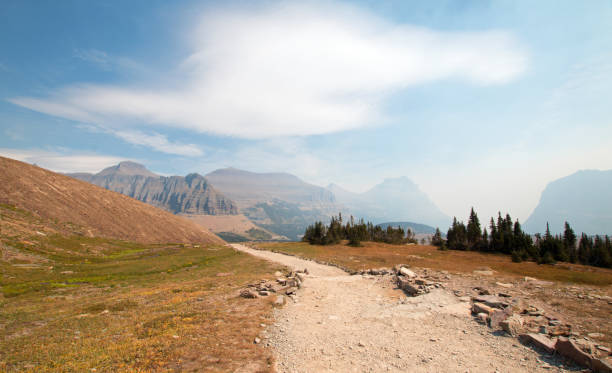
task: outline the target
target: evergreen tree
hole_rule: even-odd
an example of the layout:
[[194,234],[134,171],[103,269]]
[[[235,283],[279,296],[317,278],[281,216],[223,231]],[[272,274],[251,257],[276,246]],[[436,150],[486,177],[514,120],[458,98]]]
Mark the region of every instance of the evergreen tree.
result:
[[434,234],[431,239],[431,244],[441,249],[444,248],[445,244],[443,239],[441,235],[441,232],[439,228],[436,228],[436,230]]
[[568,253],[570,262],[575,263],[577,260],[576,242],[577,238],[573,230],[570,226],[566,220],[564,228],[563,241],[565,249]]
[[481,238],[481,228],[479,220],[477,215],[472,207],[469,218],[467,228],[467,243],[469,249],[478,249],[478,244]]

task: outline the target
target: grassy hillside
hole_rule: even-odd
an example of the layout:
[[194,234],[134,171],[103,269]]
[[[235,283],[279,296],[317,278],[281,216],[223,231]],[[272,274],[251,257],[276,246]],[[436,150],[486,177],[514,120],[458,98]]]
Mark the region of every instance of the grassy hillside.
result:
[[187,243],[191,242],[224,243],[219,238],[204,228],[184,218],[176,216],[128,197],[67,176],[62,175],[18,161],[0,157],[0,202],[23,209],[40,218],[72,224],[80,229],[65,227],[64,233],[81,235],[91,237],[101,237],[145,243],[168,242]]
[[84,371],[111,372],[159,371],[231,371],[246,367],[252,371],[268,371],[271,355],[252,341],[261,329],[260,323],[269,323],[272,306],[269,299],[246,300],[238,297],[239,290],[247,284],[268,277],[280,268],[221,245],[207,243],[175,244],[150,244],[65,233],[71,230],[78,232],[83,228],[73,224],[46,220],[20,208],[4,204],[0,208],[0,268],[3,275],[0,280],[0,371]]

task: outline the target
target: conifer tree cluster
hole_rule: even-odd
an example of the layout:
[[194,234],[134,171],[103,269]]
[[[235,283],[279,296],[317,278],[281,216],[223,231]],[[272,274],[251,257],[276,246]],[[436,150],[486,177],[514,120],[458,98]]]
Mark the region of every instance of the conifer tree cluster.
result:
[[566,221],[563,235],[552,235],[547,223],[545,235],[535,234],[535,242],[531,235],[524,233],[518,220],[513,222],[509,214],[504,217],[499,212],[497,220],[491,218],[488,232],[486,227],[482,229],[477,215],[472,207],[467,225],[455,218],[447,234],[446,240],[442,239],[441,231],[437,229],[431,240],[432,244],[442,249],[465,250],[470,250],[501,253],[511,255],[513,260],[517,262],[530,259],[540,263],[553,263],[557,261],[563,261],[612,268],[612,245],[608,236],[597,236],[591,237],[583,233],[578,244],[576,235],[570,225]]
[[384,229],[369,222],[365,223],[363,219],[356,222],[352,215],[347,223],[343,224],[342,216],[340,213],[337,217],[331,217],[329,225],[325,225],[323,222],[319,221],[307,227],[302,240],[311,244],[324,245],[333,244],[337,244],[344,240],[348,240],[348,244],[352,246],[358,246],[363,242],[368,241],[381,242],[393,244],[416,243],[414,233],[409,229],[406,231],[400,227],[394,228],[390,226]]

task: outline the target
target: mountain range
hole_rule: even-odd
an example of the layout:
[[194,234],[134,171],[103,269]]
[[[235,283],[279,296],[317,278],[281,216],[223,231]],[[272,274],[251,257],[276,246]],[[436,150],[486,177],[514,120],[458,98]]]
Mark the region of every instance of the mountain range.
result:
[[154,174],[138,163],[126,161],[107,168],[96,174],[77,173],[67,175],[78,179],[92,183],[109,190],[121,193],[141,201],[174,213],[214,215],[236,215],[239,211],[234,203],[212,187],[204,177],[195,173],[190,174],[184,177],[180,176],[174,176],[166,177]]
[[563,231],[566,220],[577,233],[583,232],[587,234],[612,234],[612,170],[601,171],[597,170],[582,170],[570,175],[550,182],[543,191],[539,202],[530,217],[525,221],[523,228],[527,231],[533,233],[545,231],[548,222],[552,233],[559,233]]
[[333,193],[324,188],[307,183],[295,176],[287,173],[257,173],[231,168],[215,170],[205,176],[209,181],[237,204],[241,212],[257,225],[277,234],[293,240],[299,239],[307,226],[318,220],[328,220],[330,216],[338,213],[342,208],[336,201]]

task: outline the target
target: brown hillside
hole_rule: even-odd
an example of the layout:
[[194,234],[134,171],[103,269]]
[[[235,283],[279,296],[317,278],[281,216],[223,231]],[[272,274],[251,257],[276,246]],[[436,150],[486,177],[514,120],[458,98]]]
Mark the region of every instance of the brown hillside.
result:
[[225,242],[204,228],[192,222],[118,193],[109,191],[95,185],[8,158],[0,157],[0,203],[14,205],[40,217],[78,225],[86,235],[120,239],[146,243],[174,242],[179,243],[197,242],[202,243],[221,243]]

